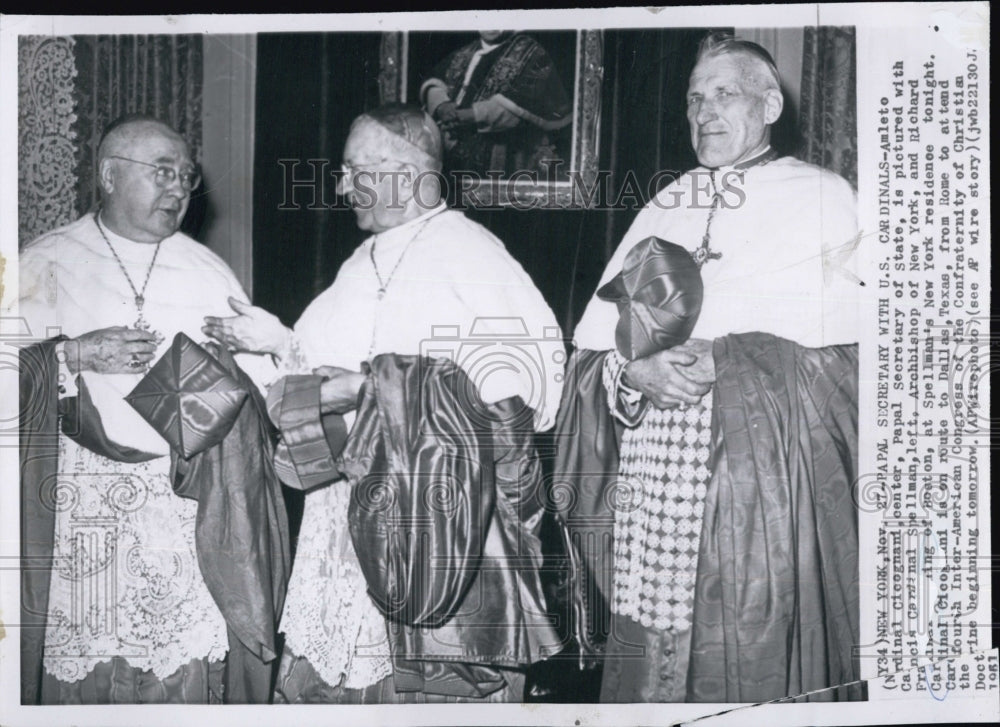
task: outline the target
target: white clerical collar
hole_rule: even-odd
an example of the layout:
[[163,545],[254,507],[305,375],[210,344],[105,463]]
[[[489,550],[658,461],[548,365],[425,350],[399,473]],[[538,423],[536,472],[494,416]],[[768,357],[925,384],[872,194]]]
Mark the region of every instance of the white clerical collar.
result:
[[747,159],[728,165],[712,168],[711,171],[722,174],[733,171],[744,171],[751,168],[764,165],[778,157],[777,152],[768,144],[765,148]]
[[473,74],[483,56],[488,54],[500,46],[503,43],[489,43],[482,39],[480,39],[481,47],[475,51],[470,59],[460,88],[454,99],[455,106],[461,106],[465,98]]

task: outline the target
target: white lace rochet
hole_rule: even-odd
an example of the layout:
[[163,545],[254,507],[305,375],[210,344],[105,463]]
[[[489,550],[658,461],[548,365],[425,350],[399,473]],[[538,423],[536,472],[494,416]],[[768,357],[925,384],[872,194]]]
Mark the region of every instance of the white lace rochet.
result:
[[43,486],[43,496],[56,511],[54,556],[43,662],[47,672],[65,682],[82,680],[98,664],[120,655],[133,667],[152,671],[157,678],[165,678],[194,658],[223,659],[228,649],[226,625],[201,576],[195,549],[195,521],[198,502],[174,495],[169,482],[170,457],[161,457],[139,464],[120,463],[99,455],[62,436],[58,439],[60,471],[54,487]]
[[281,627],[288,647],[295,655],[307,658],[322,679],[334,687],[342,682],[346,688],[360,688],[374,684],[392,672],[385,620],[368,595],[366,582],[358,562],[348,528],[349,485],[341,481],[308,494]]
[[[368,595],[366,582],[355,553],[348,526],[348,508],[350,501],[350,486],[343,480],[307,494],[294,565],[290,580],[280,630],[285,634],[287,648],[297,656],[306,658],[324,681],[333,686],[340,684],[347,688],[363,688],[379,681],[391,673],[391,660],[385,620]],[[294,335],[287,340],[277,375],[308,373],[312,370],[298,338]]]

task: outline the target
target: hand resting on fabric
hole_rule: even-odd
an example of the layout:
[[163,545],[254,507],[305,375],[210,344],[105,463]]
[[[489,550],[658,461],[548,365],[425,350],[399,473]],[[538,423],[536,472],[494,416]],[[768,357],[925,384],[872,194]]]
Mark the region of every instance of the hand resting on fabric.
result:
[[322,414],[343,414],[356,409],[358,394],[366,378],[364,374],[334,366],[322,366],[314,369],[314,374],[321,376],[326,379],[321,386],[320,395],[321,400],[320,405]]

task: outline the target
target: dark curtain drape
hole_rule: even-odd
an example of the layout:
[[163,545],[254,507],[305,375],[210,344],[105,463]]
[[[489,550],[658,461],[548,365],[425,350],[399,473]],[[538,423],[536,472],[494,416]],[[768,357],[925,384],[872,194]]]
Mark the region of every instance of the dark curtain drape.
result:
[[331,209],[338,201],[335,189],[348,127],[355,116],[379,104],[378,88],[380,33],[340,33],[288,34],[259,34],[258,38],[254,205],[254,302],[277,314],[287,324],[292,325],[310,301],[330,285],[339,267],[367,235],[356,227],[354,213],[345,205]]
[[801,89],[800,119],[803,141],[801,159],[829,169],[841,175],[857,189],[856,45],[855,28],[826,26],[804,28],[803,65]]
[[[76,174],[78,181],[76,207],[77,214],[83,214],[98,202],[96,155],[101,134],[108,123],[125,114],[139,113],[152,115],[170,124],[189,142],[194,160],[200,156],[203,70],[202,65],[202,37],[198,35],[102,35],[75,37],[74,54],[77,75],[73,88],[73,101],[76,111],[75,131],[78,147]],[[203,219],[204,199],[195,192],[182,229],[190,234],[196,233]]]

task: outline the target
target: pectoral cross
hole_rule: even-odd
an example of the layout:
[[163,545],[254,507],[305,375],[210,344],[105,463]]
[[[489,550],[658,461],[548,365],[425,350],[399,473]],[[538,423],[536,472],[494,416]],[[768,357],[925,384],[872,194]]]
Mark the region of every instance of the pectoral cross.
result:
[[144,301],[145,303],[144,296],[140,294],[135,296],[134,300],[138,311],[138,317],[134,325],[134,328],[148,331],[150,328],[150,324],[144,317],[143,311]]
[[696,248],[692,255],[695,262],[699,267],[703,266],[708,260],[720,259],[723,253],[711,250],[705,243],[703,246]]
[[[693,251],[692,256],[695,262],[700,268],[709,260],[718,259],[722,258],[722,253],[714,251],[709,247],[711,225],[715,214],[721,202],[721,195],[717,190],[712,199],[705,231],[701,245]],[[714,171],[711,176],[713,187],[715,187]]]

